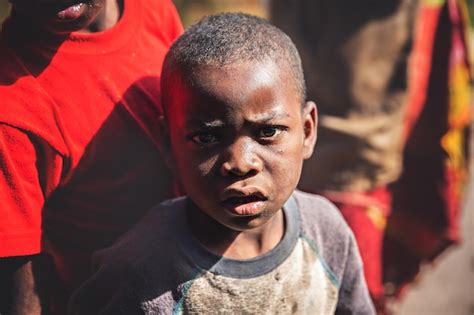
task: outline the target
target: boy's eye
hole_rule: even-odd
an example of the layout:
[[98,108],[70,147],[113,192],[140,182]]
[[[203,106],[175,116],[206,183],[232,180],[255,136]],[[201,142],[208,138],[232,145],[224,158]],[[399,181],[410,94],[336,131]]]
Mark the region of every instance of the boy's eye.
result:
[[191,136],[191,140],[196,143],[202,145],[207,145],[215,143],[218,141],[218,137],[215,134],[207,132],[200,132],[202,133],[193,134],[195,135]]
[[278,136],[283,130],[283,128],[278,126],[267,126],[260,128],[258,132],[258,136],[261,138],[272,138]]

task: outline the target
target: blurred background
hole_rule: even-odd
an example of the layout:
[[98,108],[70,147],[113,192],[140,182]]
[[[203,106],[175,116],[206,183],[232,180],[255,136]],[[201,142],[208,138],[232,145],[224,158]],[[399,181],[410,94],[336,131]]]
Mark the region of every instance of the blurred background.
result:
[[174,2],[179,10],[183,23],[187,27],[199,19],[204,15],[226,11],[241,12],[245,12],[264,17],[268,17],[268,11],[267,6],[269,0],[202,0],[175,0]]
[[[474,309],[474,181],[474,175],[471,168],[467,197],[464,202],[461,229],[463,240],[461,245],[451,247],[447,250],[432,263],[423,266],[413,285],[409,287],[400,300],[391,303],[390,308],[395,315],[416,315],[420,314],[441,315],[449,314],[460,315],[474,315]],[[265,17],[269,16],[269,0],[174,0],[186,28],[204,15],[225,11],[237,11],[246,12]],[[9,5],[7,0],[0,0],[0,21],[4,20],[9,14]],[[474,0],[468,0],[469,13],[472,22],[474,19]],[[474,156],[473,145],[471,147],[471,166],[474,165]],[[468,43],[473,47],[473,36]],[[472,53],[474,49],[471,49],[471,60],[473,60]],[[472,144],[474,137],[470,137]]]

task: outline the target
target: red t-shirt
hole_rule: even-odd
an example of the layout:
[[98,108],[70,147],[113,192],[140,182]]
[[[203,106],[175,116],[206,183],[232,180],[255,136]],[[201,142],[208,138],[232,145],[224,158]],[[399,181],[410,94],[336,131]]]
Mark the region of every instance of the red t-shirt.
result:
[[[89,34],[73,33],[66,38],[46,38],[34,33],[28,23],[13,16],[5,23],[0,43],[0,257],[36,254],[45,250],[52,252],[60,269],[75,269],[68,260],[74,260],[75,253],[86,253],[85,257],[95,250],[108,245],[132,225],[152,206],[170,195],[170,175],[165,168],[157,148],[156,118],[161,110],[159,104],[159,78],[164,56],[171,43],[183,30],[172,0],[125,0],[123,15],[114,27],[103,32]],[[71,275],[61,275],[67,279]]]

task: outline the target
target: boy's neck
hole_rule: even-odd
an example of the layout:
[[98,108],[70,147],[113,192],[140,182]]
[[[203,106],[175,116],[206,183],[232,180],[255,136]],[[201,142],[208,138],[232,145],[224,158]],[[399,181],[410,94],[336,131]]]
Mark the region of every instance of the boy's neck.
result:
[[236,231],[222,225],[205,214],[194,206],[190,206],[187,211],[188,223],[195,237],[200,241],[202,245],[215,254],[228,258],[242,260],[254,258],[264,254],[276,247],[283,237],[285,233],[285,220],[283,210],[278,211],[269,221],[262,226],[254,229],[243,231]]
[[101,12],[99,14],[95,20],[85,28],[79,31],[85,33],[92,33],[101,32],[113,27],[119,20],[123,11],[123,0],[106,0],[106,4],[104,10]]

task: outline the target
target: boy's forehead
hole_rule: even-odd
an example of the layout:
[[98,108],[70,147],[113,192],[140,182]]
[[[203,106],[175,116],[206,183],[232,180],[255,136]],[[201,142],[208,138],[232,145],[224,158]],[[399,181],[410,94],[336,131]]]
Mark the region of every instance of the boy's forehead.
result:
[[180,74],[179,85],[182,86],[174,91],[172,103],[181,109],[175,108],[173,117],[178,115],[182,118],[177,117],[173,118],[181,121],[198,122],[214,117],[224,118],[237,114],[258,121],[277,119],[295,115],[300,112],[301,104],[299,95],[288,81],[290,76],[274,62],[242,62],[221,66],[212,66],[208,65],[196,67],[190,71],[188,76],[184,73]]
[[183,77],[181,81],[184,83],[184,87],[200,94],[210,95],[230,101],[237,98],[247,97],[259,90],[262,95],[271,90],[281,92],[277,94],[291,94],[295,84],[291,84],[294,76],[289,75],[288,67],[280,64],[272,60],[263,60],[261,61],[240,61],[222,65],[202,65],[196,66],[189,72],[181,74]]

